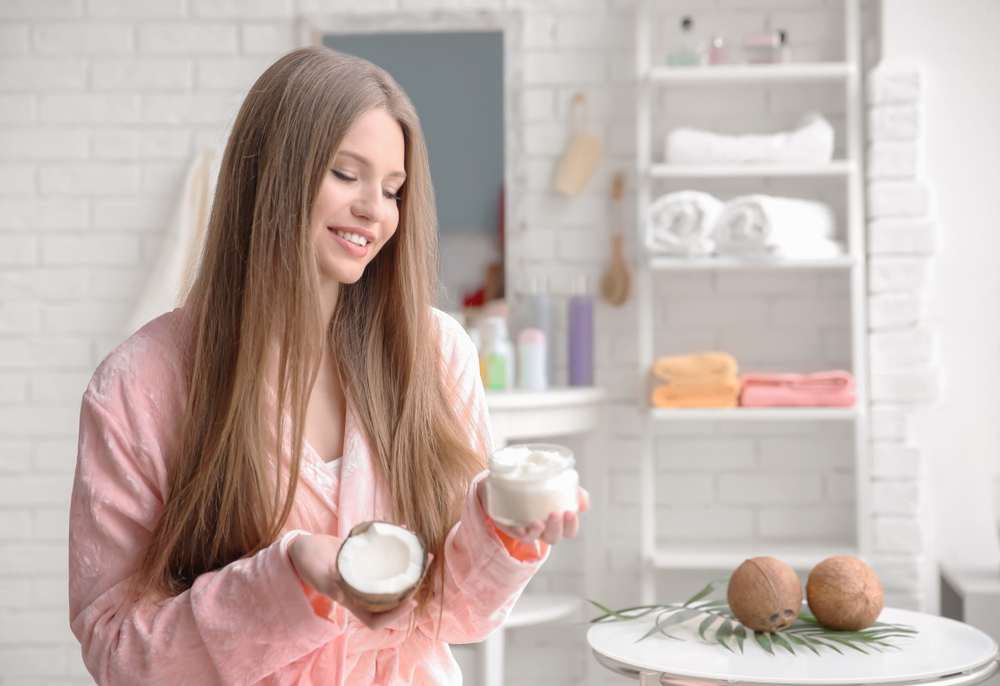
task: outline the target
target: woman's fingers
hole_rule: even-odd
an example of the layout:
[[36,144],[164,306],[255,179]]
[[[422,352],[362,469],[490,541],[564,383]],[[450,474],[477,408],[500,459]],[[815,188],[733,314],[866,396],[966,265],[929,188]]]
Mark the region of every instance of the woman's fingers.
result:
[[371,630],[378,630],[387,626],[394,624],[413,611],[417,605],[417,601],[411,598],[392,610],[378,613],[373,613],[360,610],[351,607],[349,603],[346,607],[363,623]]
[[589,509],[590,500],[590,496],[588,491],[580,486],[579,493],[579,511],[583,512]]
[[579,532],[579,518],[576,513],[570,512],[565,512],[563,519],[563,538],[572,538]]
[[563,535],[563,525],[564,517],[556,513],[552,513],[545,522],[545,527],[540,539],[549,545],[554,545],[559,542]]

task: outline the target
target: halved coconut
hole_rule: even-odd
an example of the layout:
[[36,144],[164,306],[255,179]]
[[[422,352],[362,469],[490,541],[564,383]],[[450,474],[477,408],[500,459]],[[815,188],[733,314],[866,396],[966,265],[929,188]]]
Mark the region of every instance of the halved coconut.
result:
[[371,612],[383,612],[391,610],[404,602],[415,593],[426,571],[428,555],[420,539],[413,533],[399,526],[384,522],[372,521],[359,524],[352,529],[348,538],[341,546],[337,559],[340,586],[356,603],[361,609]]

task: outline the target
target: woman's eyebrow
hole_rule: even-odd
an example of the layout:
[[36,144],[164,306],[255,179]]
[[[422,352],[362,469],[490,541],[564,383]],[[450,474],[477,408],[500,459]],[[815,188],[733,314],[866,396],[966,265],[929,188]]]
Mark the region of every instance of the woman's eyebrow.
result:
[[[344,155],[355,159],[364,165],[371,167],[372,165],[368,158],[360,154],[346,150],[340,150],[337,155]],[[406,173],[402,171],[394,171],[386,175],[389,177],[393,177],[406,178]]]

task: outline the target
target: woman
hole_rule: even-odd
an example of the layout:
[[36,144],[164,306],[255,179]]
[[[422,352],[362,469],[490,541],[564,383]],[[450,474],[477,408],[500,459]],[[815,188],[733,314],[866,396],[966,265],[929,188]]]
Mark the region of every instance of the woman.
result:
[[[185,306],[146,325],[102,362],[83,398],[79,455],[71,509],[70,560],[71,623],[91,673],[100,684],[429,684],[460,683],[461,675],[445,643],[479,641],[498,626],[547,553],[547,546],[576,533],[579,519],[571,512],[518,529],[496,526],[485,513],[480,492],[490,436],[475,350],[458,325],[430,307],[436,266],[435,215],[426,152],[416,114],[404,93],[385,72],[367,62],[318,47],[289,52],[259,77],[237,116],[224,157],[200,271]],[[435,556],[416,597],[393,611],[375,615],[358,610],[336,585],[335,556],[351,527],[366,520],[392,520],[417,533]]]

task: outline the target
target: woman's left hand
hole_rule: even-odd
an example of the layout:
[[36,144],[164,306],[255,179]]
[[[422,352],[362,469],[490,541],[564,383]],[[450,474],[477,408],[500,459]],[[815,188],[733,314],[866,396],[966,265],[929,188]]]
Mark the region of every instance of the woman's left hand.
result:
[[[544,521],[537,521],[525,526],[509,526],[493,521],[494,526],[507,535],[524,544],[532,544],[539,539],[549,545],[554,545],[564,538],[573,538],[579,530],[579,517],[577,513],[572,511],[566,511],[562,513],[553,513]],[[589,493],[580,486],[579,493],[579,512],[585,512],[589,507]],[[486,481],[482,480],[477,486],[477,494],[485,510],[486,504]]]

